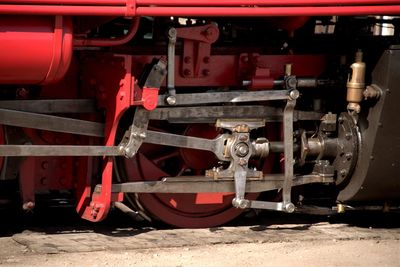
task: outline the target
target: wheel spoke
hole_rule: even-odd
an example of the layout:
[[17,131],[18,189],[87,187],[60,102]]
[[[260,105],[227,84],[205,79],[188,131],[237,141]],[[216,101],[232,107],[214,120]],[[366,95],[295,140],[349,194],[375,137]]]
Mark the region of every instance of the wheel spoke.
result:
[[179,151],[175,149],[173,150],[172,150],[160,155],[157,155],[157,157],[151,159],[155,165],[159,166],[161,163],[169,159],[179,156]]

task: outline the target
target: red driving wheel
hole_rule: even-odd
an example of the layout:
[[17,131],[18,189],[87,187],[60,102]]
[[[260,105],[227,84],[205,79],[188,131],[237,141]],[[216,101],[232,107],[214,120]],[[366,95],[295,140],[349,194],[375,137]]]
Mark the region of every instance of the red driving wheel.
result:
[[[137,206],[142,207],[146,213],[155,218],[168,224],[178,227],[190,228],[207,227],[214,227],[228,222],[240,215],[244,211],[234,208],[231,203],[235,193],[177,193],[137,194],[134,199],[139,202]],[[148,144],[143,144],[140,149],[139,153],[132,159],[124,159],[122,166],[124,168],[125,180],[132,182],[135,181],[151,181],[158,180],[165,177],[204,175],[205,170],[209,169],[217,165],[218,161],[213,153],[199,150],[178,148]],[[182,133],[188,136],[192,136],[213,139],[219,134],[213,126],[201,124],[194,124],[187,127]],[[246,198],[253,200],[257,198],[259,194],[246,194]]]

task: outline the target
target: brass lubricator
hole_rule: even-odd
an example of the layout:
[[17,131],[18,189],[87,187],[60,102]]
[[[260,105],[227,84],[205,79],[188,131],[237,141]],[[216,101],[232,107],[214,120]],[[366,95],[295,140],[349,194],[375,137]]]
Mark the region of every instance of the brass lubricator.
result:
[[366,64],[362,61],[363,53],[359,50],[356,54],[356,58],[354,63],[350,67],[352,70],[352,72],[348,79],[347,84],[347,99],[348,103],[347,108],[350,112],[354,112],[359,113],[361,108],[359,103],[363,100],[363,92],[365,88],[365,80]]

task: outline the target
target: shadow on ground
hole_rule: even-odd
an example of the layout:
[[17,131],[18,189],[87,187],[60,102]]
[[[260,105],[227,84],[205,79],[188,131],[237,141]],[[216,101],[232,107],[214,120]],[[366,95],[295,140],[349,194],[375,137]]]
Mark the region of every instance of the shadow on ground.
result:
[[[81,219],[72,207],[64,207],[60,208],[48,207],[37,207],[33,213],[25,213],[15,208],[11,209],[0,209],[0,237],[10,236],[27,231],[51,234],[82,233],[88,233],[92,232],[115,237],[131,236],[159,229],[171,229],[171,227],[158,223],[141,222],[135,221],[118,210],[112,210],[107,219],[99,223],[92,223]],[[400,213],[364,212],[350,212],[342,214],[327,216],[300,214],[289,214],[265,211],[259,212],[250,211],[225,226],[247,226],[254,231],[263,231],[272,226],[278,225],[281,230],[288,229],[302,231],[306,230],[314,224],[324,222],[332,224],[345,224],[365,228],[400,228]],[[213,232],[218,231],[222,228],[216,227],[208,229]]]

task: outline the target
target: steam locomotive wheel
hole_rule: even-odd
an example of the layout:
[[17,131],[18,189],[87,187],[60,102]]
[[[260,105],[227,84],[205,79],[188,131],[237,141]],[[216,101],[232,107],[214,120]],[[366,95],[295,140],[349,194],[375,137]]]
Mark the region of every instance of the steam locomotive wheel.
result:
[[[231,203],[234,196],[233,193],[184,193],[176,194],[158,193],[156,194],[139,194],[129,197],[137,202],[137,206],[142,207],[147,214],[154,218],[171,225],[178,227],[192,228],[217,226],[228,222],[240,215],[243,210],[233,208]],[[147,144],[143,144],[137,156],[131,159],[125,159],[122,164],[122,168],[124,168],[126,181],[150,181],[159,180],[164,177],[170,177],[200,175],[204,175],[205,171],[217,165],[217,160],[213,153],[205,151],[189,149],[177,148]],[[211,139],[217,136],[218,133],[213,126],[196,124],[187,127],[184,131],[184,135]],[[259,194],[249,194],[245,197],[249,199],[256,199]]]

